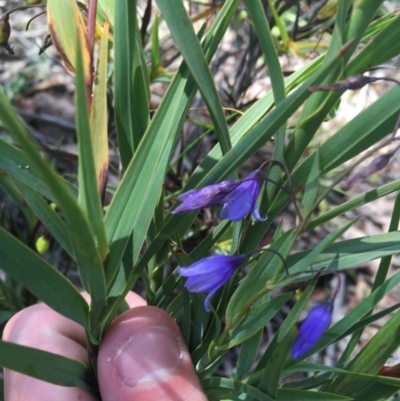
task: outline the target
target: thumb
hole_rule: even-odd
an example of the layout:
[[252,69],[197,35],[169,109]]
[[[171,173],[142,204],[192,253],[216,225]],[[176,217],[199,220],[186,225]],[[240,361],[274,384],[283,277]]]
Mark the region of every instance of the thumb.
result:
[[98,377],[101,394],[103,401],[152,401],[156,400],[165,401],[207,401],[201,387],[179,329],[171,317],[161,309],[150,306],[140,306],[127,311],[113,321],[102,342],[98,357]]

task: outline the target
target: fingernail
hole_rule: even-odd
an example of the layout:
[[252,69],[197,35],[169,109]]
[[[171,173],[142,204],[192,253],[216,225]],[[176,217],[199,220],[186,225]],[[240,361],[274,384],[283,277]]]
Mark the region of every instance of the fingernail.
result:
[[124,383],[128,386],[133,387],[138,384],[151,381],[164,381],[169,377],[177,370],[181,363],[183,355],[183,351],[181,341],[170,331],[164,327],[160,326],[150,326],[133,335],[125,342],[121,345],[116,354],[114,361],[115,368]]

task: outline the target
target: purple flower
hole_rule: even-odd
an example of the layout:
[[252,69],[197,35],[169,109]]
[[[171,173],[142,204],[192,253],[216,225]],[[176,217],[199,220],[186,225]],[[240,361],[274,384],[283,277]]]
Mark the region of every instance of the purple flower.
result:
[[291,355],[293,359],[298,359],[310,350],[317,342],[329,326],[331,323],[334,299],[332,296],[324,303],[312,309],[301,325],[294,343],[291,350]]
[[261,170],[256,170],[251,173],[238,185],[230,191],[228,195],[223,198],[223,208],[221,214],[221,218],[230,220],[235,222],[240,220],[252,213],[255,219],[261,221],[265,221],[268,217],[262,218],[260,215],[256,202],[260,192],[263,176]]
[[232,180],[226,180],[219,183],[206,186],[200,189],[194,190],[190,190],[187,192],[183,193],[176,198],[179,202],[180,201],[184,202],[180,205],[173,211],[170,213],[174,214],[192,211],[211,206],[218,203],[221,203],[224,197],[233,189],[238,186],[238,183]]
[[192,293],[203,292],[209,292],[205,300],[204,306],[207,311],[210,311],[210,305],[211,299],[217,290],[229,281],[237,267],[238,267],[243,263],[246,258],[246,255],[234,255],[230,256],[220,255],[214,255],[200,260],[187,267],[182,268],[178,268],[178,273],[182,276],[188,278],[184,286]]
[[261,188],[261,184],[263,177],[261,170],[256,170],[240,181],[227,180],[219,183],[207,186],[197,190],[191,190],[178,196],[176,199],[184,202],[171,213],[174,214],[196,210],[216,204],[223,204],[221,218],[233,221],[239,221],[252,213],[255,218],[260,221],[264,221],[268,218],[261,218],[256,202]]

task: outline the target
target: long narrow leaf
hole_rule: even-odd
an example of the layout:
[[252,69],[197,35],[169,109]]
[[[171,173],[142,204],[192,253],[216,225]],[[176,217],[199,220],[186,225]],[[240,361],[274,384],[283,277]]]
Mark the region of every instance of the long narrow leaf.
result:
[[209,112],[214,124],[221,149],[224,153],[228,152],[231,147],[231,143],[228,130],[220,101],[205,57],[192,25],[182,2],[176,2],[173,8],[168,0],[156,0],[158,6],[167,23],[173,37],[196,82],[206,104]]
[[107,77],[109,33],[109,22],[107,19],[104,24],[101,40],[99,48],[98,63],[96,74],[96,78],[94,82],[92,105],[90,118],[91,132],[93,152],[99,193],[102,194],[105,186],[107,177],[109,160],[108,144],[107,97]]
[[0,268],[16,280],[22,284],[39,299],[61,314],[73,320],[87,328],[88,306],[85,300],[75,288],[67,279],[35,253],[2,228],[0,228]]
[[78,361],[48,352],[7,342],[0,341],[0,366],[13,370],[26,375],[58,385],[72,387],[79,387],[95,393],[95,383],[86,366]]

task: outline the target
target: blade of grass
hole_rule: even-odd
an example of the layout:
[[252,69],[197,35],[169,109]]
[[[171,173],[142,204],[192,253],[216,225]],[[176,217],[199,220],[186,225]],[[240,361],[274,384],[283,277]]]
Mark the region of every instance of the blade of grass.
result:
[[85,300],[75,288],[67,279],[35,253],[2,228],[0,226],[0,268],[20,283],[22,284],[39,299],[61,314],[87,328],[88,306]]
[[93,302],[98,302],[99,305],[105,303],[105,298],[104,277],[102,280],[102,273],[103,269],[94,238],[93,232],[85,215],[77,203],[77,201],[68,188],[49,164],[43,159],[36,146],[32,138],[28,136],[21,122],[7,101],[2,91],[0,91],[0,108],[2,111],[2,120],[5,126],[8,130],[16,139],[25,153],[29,166],[32,170],[45,184],[63,213],[69,229],[75,257],[80,273],[81,278],[88,291],[92,296]]
[[[10,144],[1,139],[0,140],[0,168],[7,172],[15,181],[19,181],[30,186],[40,193],[43,196],[51,201],[55,202],[55,198],[44,182],[36,175],[32,171],[29,166],[30,162],[23,152]],[[68,182],[63,180],[65,186],[73,196],[77,196],[77,189]]]
[[[276,106],[285,98],[285,87],[283,75],[278,56],[263,7],[260,0],[244,0],[251,16],[268,69]],[[274,159],[284,162],[283,153],[285,144],[286,126],[285,122],[278,130],[275,140],[273,155]],[[276,182],[280,182],[282,171],[280,167],[273,164],[269,170],[268,177]],[[265,204],[266,199],[273,197],[278,188],[270,183],[268,183],[261,199],[261,204]],[[281,23],[280,18],[271,2],[269,2],[274,18],[278,25]],[[288,43],[288,36],[284,36],[285,31],[283,26],[279,26],[284,44],[285,48]],[[260,212],[265,214],[266,210],[262,208]]]
[[115,18],[118,23],[114,25],[114,61],[115,76],[114,80],[115,104],[115,117],[120,155],[123,168],[126,169],[138,144],[135,140],[133,116],[134,116],[133,69],[134,58],[136,49],[135,30],[137,29],[136,12],[136,0],[122,0],[115,3]]
[[[87,101],[87,94],[85,88],[85,79],[83,73],[83,66],[78,43],[77,48],[78,59],[76,63],[76,92],[75,96],[76,104],[76,119],[78,142],[79,159],[78,174],[79,188],[78,201],[88,218],[91,224],[99,252],[102,259],[107,255],[109,250],[104,228],[102,205],[101,207],[100,195],[98,185],[92,141],[93,134],[91,133]],[[97,272],[99,275],[98,282],[99,286],[104,279],[102,269]],[[105,290],[105,282],[102,285]]]
[[400,190],[400,180],[397,180],[379,187],[365,193],[340,205],[335,207],[329,211],[317,217],[310,222],[307,226],[305,230],[308,231],[317,227],[329,221],[338,216],[342,215],[347,212],[355,209],[363,205],[373,201],[387,195]]
[[74,254],[67,226],[48,203],[34,190],[29,186],[21,182],[16,181],[17,186],[26,201],[35,213],[38,218],[61,247],[73,258]]
[[85,81],[88,84],[92,82],[91,70],[92,64],[90,46],[86,34],[86,30],[82,15],[75,0],[47,0],[46,8],[48,23],[53,45],[54,44],[61,56],[68,71],[73,74],[75,73],[76,63],[76,43],[79,41],[81,47]]
[[33,348],[28,347],[8,342],[0,341],[0,366],[51,383],[62,386],[73,387],[79,387],[95,394],[96,388],[95,382],[84,364],[74,359],[67,358],[63,356]]
[[108,149],[108,132],[107,128],[108,124],[107,117],[107,78],[108,56],[109,28],[109,22],[107,19],[104,24],[100,45],[99,47],[98,62],[94,83],[92,105],[90,119],[91,135],[94,160],[98,188],[98,192],[102,194],[106,183],[108,171],[109,158]]
[[204,54],[189,18],[182,2],[176,2],[172,8],[168,0],[155,0],[169,28],[174,40],[194,78],[205,102],[215,127],[217,137],[223,153],[227,153],[231,147],[231,142],[221,103],[216,89]]

